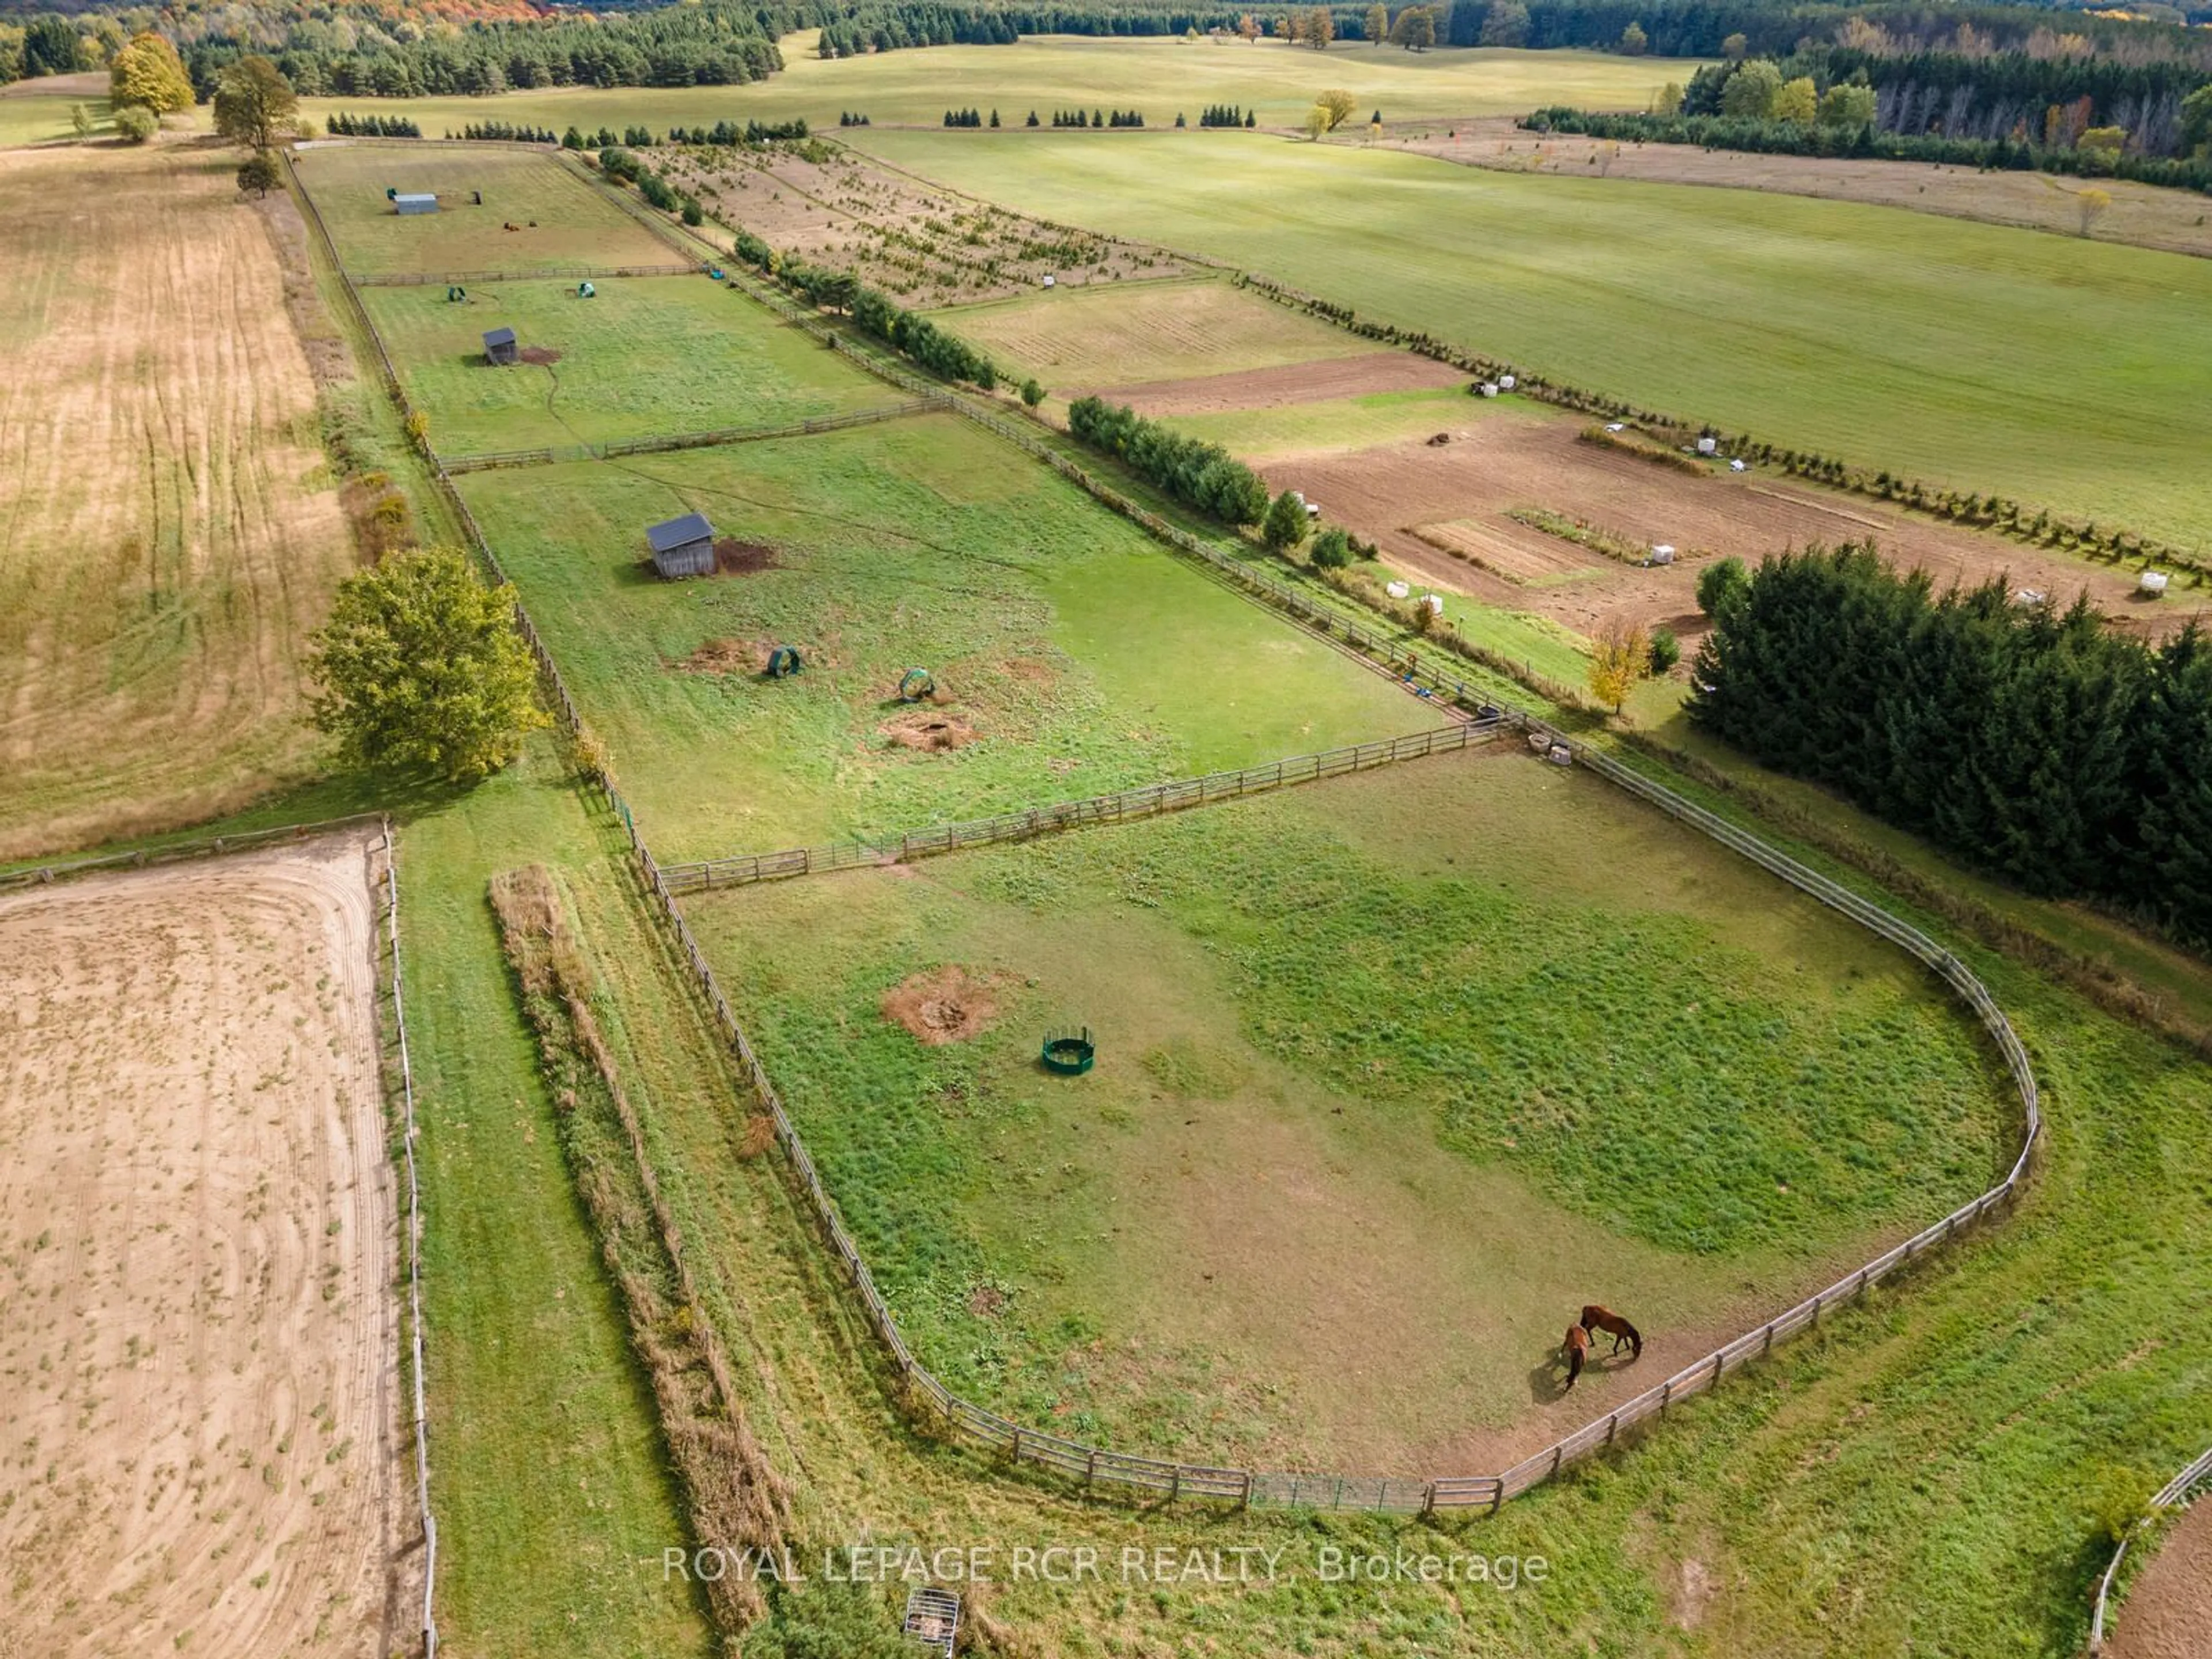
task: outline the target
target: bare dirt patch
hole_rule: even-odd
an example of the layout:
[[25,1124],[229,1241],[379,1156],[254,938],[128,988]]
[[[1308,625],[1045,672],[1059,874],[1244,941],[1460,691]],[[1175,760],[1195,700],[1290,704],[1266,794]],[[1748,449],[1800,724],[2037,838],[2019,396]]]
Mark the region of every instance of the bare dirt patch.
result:
[[705,641],[676,665],[687,672],[716,674],[763,674],[773,647],[765,641],[736,638],[715,638]]
[[976,740],[980,734],[971,722],[959,715],[926,705],[884,723],[878,730],[895,744],[921,752],[945,752],[960,749]]
[[362,838],[340,836],[305,847],[0,896],[0,1379],[10,1402],[0,1425],[0,1462],[21,1474],[0,1513],[0,1626],[35,1632],[45,1656],[170,1652],[381,1656],[393,1647],[392,1570],[412,1540],[399,1499],[394,1217],[377,1072],[373,912]]
[[2212,1655],[2212,1501],[2201,1497],[2164,1539],[2155,1554],[2129,1589],[2112,1627],[2104,1653],[2111,1659],[2204,1659]]
[[911,976],[884,996],[880,1006],[883,1016],[907,1030],[926,1045],[938,1046],[965,1040],[989,1029],[998,1011],[988,978],[972,975],[964,967],[955,964]]
[[1517,131],[1509,117],[1424,125],[1396,140],[1398,148],[1498,170],[1644,180],[1710,185],[1848,200],[2073,235],[2079,231],[2078,191],[2092,187],[2106,190],[2112,203],[2097,225],[2096,239],[2202,256],[2212,256],[2212,229],[2201,198],[2191,192],[2109,179],[2088,180],[1914,162],[1755,155],[1704,149],[1693,145],[1621,143],[1610,154],[1598,139]]
[[714,548],[718,574],[752,574],[776,567],[780,562],[776,550],[764,544],[726,537],[717,539]]
[[0,858],[186,823],[230,808],[312,769],[316,742],[301,725],[301,648],[356,556],[319,443],[315,378],[286,310],[304,298],[279,257],[283,228],[239,198],[233,159],[173,145],[140,150],[68,148],[0,154],[0,289],[9,296],[0,330]]
[[2212,589],[2177,588],[2154,607],[2136,600],[2132,570],[2064,559],[2005,540],[1766,474],[1691,474],[1577,439],[1581,422],[1535,408],[1500,409],[1443,448],[1413,439],[1368,449],[1279,457],[1261,468],[1271,489],[1295,488],[1327,506],[1331,519],[1378,545],[1386,562],[1439,588],[1541,615],[1585,635],[1614,615],[1674,625],[1697,617],[1694,587],[1699,561],[1642,568],[1603,557],[1508,518],[1510,510],[1535,501],[1638,539],[1756,560],[1789,547],[1872,538],[1895,564],[1928,569],[1939,586],[2005,576],[2014,588],[2035,588],[2063,605],[2086,591],[2095,606],[2147,637],[2163,637],[2212,608]]
[[1183,416],[1273,408],[1287,403],[1317,401],[1395,392],[1435,389],[1464,384],[1467,375],[1446,364],[1408,352],[1386,351],[1297,363],[1269,368],[1097,389],[1094,394],[1152,416]]
[[559,349],[539,346],[527,346],[520,349],[518,355],[522,362],[536,366],[550,366],[562,361],[562,354]]

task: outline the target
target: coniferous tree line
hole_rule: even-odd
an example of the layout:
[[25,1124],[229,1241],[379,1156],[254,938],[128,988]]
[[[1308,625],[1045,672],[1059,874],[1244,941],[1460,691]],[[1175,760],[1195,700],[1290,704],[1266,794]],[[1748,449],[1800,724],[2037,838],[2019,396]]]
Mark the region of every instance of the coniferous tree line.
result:
[[1077,399],[1069,409],[1069,430],[1076,438],[1119,457],[1140,475],[1177,499],[1237,527],[1259,524],[1271,504],[1265,483],[1219,445],[1206,442],[1140,416],[1127,406],[1111,406],[1094,396]]
[[1994,171],[2014,170],[2118,178],[2164,186],[2212,191],[2212,162],[2200,157],[2162,156],[2042,146],[2000,137],[1995,140],[1878,131],[1871,124],[1851,127],[1715,115],[1614,114],[1553,108],[1535,112],[1520,123],[1525,129],[1623,141],[1686,144],[1755,153],[1920,161]]
[[968,381],[987,391],[995,388],[999,378],[994,364],[969,343],[918,313],[904,310],[881,292],[862,283],[852,273],[809,265],[797,259],[781,258],[769,244],[754,234],[740,229],[734,234],[736,258],[759,270],[817,307],[845,311],[863,331],[902,352],[922,368],[945,379]]
[[870,118],[866,113],[840,111],[840,128],[863,127],[872,125]]
[[479,141],[502,141],[555,145],[561,141],[550,130],[506,122],[478,122],[466,124],[458,133],[448,128],[444,135],[448,141],[456,138]]
[[418,124],[411,118],[371,114],[360,115],[338,112],[331,115],[327,124],[329,134],[341,137],[375,137],[401,138],[419,138],[422,136]]
[[1893,572],[1868,544],[1773,557],[1716,605],[1715,625],[1697,658],[1690,718],[1762,763],[1831,787],[1869,810],[2040,895],[2097,898],[2156,919],[2200,946],[2212,942],[2212,645],[2193,628],[2157,649],[2111,632],[2082,599],[2069,609],[2016,603],[2002,581],[1937,594],[1926,574]]
[[842,15],[826,16],[822,23],[817,53],[823,59],[839,58],[906,48],[947,45],[1014,44],[1020,37],[1018,30],[1004,13],[994,8],[953,7],[928,3],[892,3],[836,9]]
[[1255,113],[1234,105],[1215,105],[1207,106],[1202,111],[1199,125],[1202,128],[1249,128],[1256,126]]

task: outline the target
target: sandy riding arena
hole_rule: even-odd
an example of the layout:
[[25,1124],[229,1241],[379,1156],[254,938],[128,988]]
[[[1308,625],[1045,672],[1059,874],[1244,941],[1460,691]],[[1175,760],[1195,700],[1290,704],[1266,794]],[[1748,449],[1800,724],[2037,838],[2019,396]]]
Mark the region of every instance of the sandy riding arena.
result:
[[343,836],[282,850],[0,895],[0,1385],[9,1404],[0,1421],[0,1624],[44,1659],[125,1654],[379,1656],[393,1650],[392,1564],[411,1540],[397,1494],[395,1234],[378,1079],[373,905],[363,838]]

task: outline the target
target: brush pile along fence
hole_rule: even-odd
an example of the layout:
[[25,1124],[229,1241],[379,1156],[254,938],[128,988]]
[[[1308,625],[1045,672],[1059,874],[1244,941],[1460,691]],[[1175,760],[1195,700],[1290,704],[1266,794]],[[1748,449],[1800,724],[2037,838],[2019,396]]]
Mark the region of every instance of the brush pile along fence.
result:
[[398,885],[396,839],[389,818],[381,813],[367,813],[228,836],[203,838],[140,851],[74,860],[0,874],[0,890],[21,889],[105,872],[132,870],[255,851],[349,830],[380,829],[382,838],[375,851],[382,864],[382,882],[373,883],[382,908],[384,946],[390,955],[389,977],[391,1062],[401,1111],[400,1129],[406,1178],[406,1204],[402,1221],[406,1244],[414,1449],[418,1504],[425,1549],[420,1619],[425,1659],[435,1659],[438,1644],[434,1613],[437,1552],[437,1525],[430,1505],[421,1261],[422,1228],[416,1152],[416,1122],[404,1018],[398,934]]
[[2183,1502],[2195,1486],[2212,1477],[2212,1449],[2209,1449],[2174,1476],[2148,1502],[2147,1516],[2121,1539],[2100,1580],[2094,1607],[2088,1651],[2093,1656],[2102,1650],[2113,1584],[2136,1529]]
[[943,394],[885,406],[817,417],[772,427],[715,428],[690,433],[526,450],[487,453],[444,459],[441,464],[449,474],[611,459],[804,436],[944,411],[951,400]]
[[1492,740],[1504,717],[1495,712],[1486,718],[1381,741],[1283,759],[1237,770],[1214,773],[972,821],[938,825],[874,841],[857,839],[823,846],[662,866],[661,872],[667,887],[677,896],[770,880],[899,862],[1000,842],[1017,842],[1078,827],[1130,822],[1474,746]]
[[[634,813],[609,777],[595,779],[623,824],[633,852],[675,945],[691,970],[830,1246],[899,1378],[905,1401],[926,1410],[952,1440],[1084,1482],[1085,1488],[1117,1487],[1149,1497],[1422,1513],[1498,1505],[1618,1440],[1620,1432],[1696,1395],[1980,1219],[2015,1194],[2026,1178],[2041,1123],[2037,1087],[2025,1049],[1979,979],[1940,944],[1858,895],[1638,772],[1565,737],[1519,709],[1503,709],[1504,723],[1567,745],[1581,765],[1749,859],[1926,963],[1972,1006],[2002,1054],[2023,1105],[2021,1147],[2004,1178],[1990,1189],[1847,1277],[1502,1474],[1421,1479],[1264,1472],[1146,1458],[1113,1451],[1030,1429],[955,1395],[921,1364],[907,1344],[781,1102],[690,931],[674,889],[637,828]],[[1053,467],[1168,544],[1203,560],[1247,592],[1395,670],[1404,655],[1395,641],[1348,620],[1134,506],[1056,453],[957,398],[951,407]],[[576,706],[528,615],[517,605],[516,624],[536,657],[561,720],[572,733],[584,730]],[[387,389],[403,410],[409,407],[395,373],[309,196],[307,209],[381,364]],[[504,580],[495,553],[445,471],[433,459],[434,478],[489,574]],[[1419,692],[1474,706],[1465,687],[1408,670],[1401,678]],[[872,373],[919,391],[940,391],[889,364],[855,356]],[[809,330],[828,332],[778,295],[756,295]]]
[[368,273],[350,279],[358,286],[367,288],[393,288],[429,286],[453,286],[527,281],[573,282],[634,277],[659,277],[702,274],[704,267],[696,262],[609,267],[566,266],[512,270],[478,270],[438,273]]

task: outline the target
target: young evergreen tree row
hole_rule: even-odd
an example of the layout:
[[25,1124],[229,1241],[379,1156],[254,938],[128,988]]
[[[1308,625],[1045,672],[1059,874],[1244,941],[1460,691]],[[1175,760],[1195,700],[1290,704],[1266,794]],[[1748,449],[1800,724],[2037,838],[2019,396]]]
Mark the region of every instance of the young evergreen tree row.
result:
[[1717,601],[1714,626],[1697,659],[1691,719],[1763,763],[1832,787],[1868,809],[2039,894],[2100,898],[2158,918],[2198,945],[2212,943],[2212,644],[2192,628],[2157,650],[2111,632],[2082,599],[2069,609],[2016,602],[2002,582],[1937,594],[1925,573],[1897,574],[1867,544],[1773,557]]
[[1075,400],[1069,410],[1069,430],[1079,440],[1121,458],[1139,474],[1178,499],[1234,526],[1259,524],[1270,507],[1266,485],[1255,473],[1219,446],[1198,440],[1138,415],[1127,406],[1111,406],[1094,396]]
[[1199,125],[1202,128],[1248,128],[1256,126],[1255,112],[1244,111],[1242,106],[1232,105],[1207,106],[1202,112]]
[[[468,123],[458,135],[462,139],[482,141],[501,141],[552,144],[560,142],[550,130],[521,125],[506,122]],[[453,139],[457,135],[450,129],[445,133],[447,139]]]
[[327,131],[334,137],[376,137],[402,138],[420,138],[422,134],[419,124],[410,118],[375,115],[355,115],[343,112],[332,113],[327,124]]
[[870,118],[866,114],[855,112],[841,112],[839,124],[841,128],[864,127],[872,125]]
[[981,128],[984,124],[979,112],[972,108],[965,111],[948,110],[944,112],[943,125],[948,128]]

